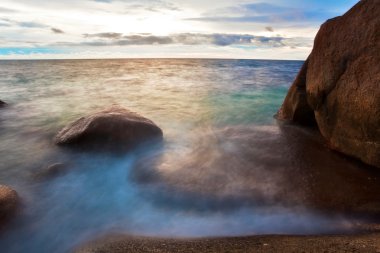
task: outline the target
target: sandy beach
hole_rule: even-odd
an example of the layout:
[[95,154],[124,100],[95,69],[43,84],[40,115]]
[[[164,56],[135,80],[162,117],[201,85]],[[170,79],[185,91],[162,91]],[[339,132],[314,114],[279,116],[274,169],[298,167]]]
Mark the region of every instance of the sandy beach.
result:
[[191,239],[161,239],[145,237],[121,236],[114,236],[102,239],[96,242],[90,243],[86,246],[78,248],[77,253],[102,253],[109,252],[118,253],[127,252],[131,253],[136,252],[154,252],[158,253],[165,252],[180,252],[184,253],[207,252],[219,252],[231,253],[240,252],[281,252],[285,253],[308,252],[364,252],[368,253],[373,252],[380,252],[380,233],[368,233],[370,234],[350,235],[335,235],[313,236],[289,236],[275,235],[259,236],[241,237],[219,238]]

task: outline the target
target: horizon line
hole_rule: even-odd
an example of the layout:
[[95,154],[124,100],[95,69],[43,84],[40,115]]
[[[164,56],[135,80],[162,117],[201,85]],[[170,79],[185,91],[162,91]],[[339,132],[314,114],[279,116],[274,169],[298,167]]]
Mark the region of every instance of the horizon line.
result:
[[250,60],[271,61],[305,61],[306,59],[301,60],[299,59],[274,59],[252,58],[228,58],[220,57],[222,58],[214,57],[123,57],[101,58],[45,58],[23,58],[17,59],[19,58],[9,59],[1,59],[1,57],[0,56],[0,61],[42,61],[47,60],[45,61],[62,60],[155,60],[155,59],[159,60],[159,59],[163,60],[167,59],[168,60],[219,60]]

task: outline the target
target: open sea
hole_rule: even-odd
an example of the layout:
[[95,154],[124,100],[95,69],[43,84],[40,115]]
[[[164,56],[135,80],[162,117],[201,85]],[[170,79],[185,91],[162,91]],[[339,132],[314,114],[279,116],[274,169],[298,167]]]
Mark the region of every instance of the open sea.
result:
[[[351,177],[362,174],[346,164],[344,158],[326,149],[313,132],[277,122],[273,117],[281,105],[291,84],[303,63],[298,61],[236,60],[161,59],[127,59],[123,60],[72,60],[0,61],[0,99],[8,103],[7,107],[0,109],[0,183],[16,188],[22,200],[21,210],[5,231],[0,234],[0,251],[5,253],[28,252],[66,252],[86,241],[106,234],[115,233],[164,237],[204,237],[264,234],[318,234],[350,231],[355,222],[339,214],[327,214],[318,209],[318,198],[314,198],[314,177],[323,177],[324,170],[317,171],[309,168],[334,166],[338,168],[335,177],[347,178],[343,173],[350,173]],[[164,132],[163,146],[147,146],[118,156],[96,153],[82,153],[58,147],[53,144],[53,138],[62,127],[88,113],[106,108],[114,104],[121,105],[154,121]],[[64,163],[69,167],[64,174],[46,178],[37,177],[45,168],[54,163]],[[312,162],[316,154],[318,161]]]

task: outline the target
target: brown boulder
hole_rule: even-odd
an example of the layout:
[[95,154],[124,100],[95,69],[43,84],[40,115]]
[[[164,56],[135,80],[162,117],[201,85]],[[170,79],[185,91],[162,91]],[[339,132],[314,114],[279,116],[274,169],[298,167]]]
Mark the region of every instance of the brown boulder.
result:
[[12,215],[14,215],[17,209],[19,201],[19,198],[17,192],[9,187],[2,185],[0,185],[0,226],[6,222]]
[[111,108],[98,112],[89,115],[81,118],[67,126],[58,133],[55,138],[55,143],[59,145],[65,145],[78,146],[87,149],[115,149],[117,150],[129,148],[141,143],[158,139],[162,139],[163,134],[161,129],[154,123],[150,120],[143,117],[122,107],[113,106]]
[[[315,39],[313,50],[295,82],[291,88],[278,115],[280,119],[286,119],[301,122],[315,116],[316,121],[320,131],[332,148],[348,155],[356,157],[369,164],[380,167],[380,34],[380,3],[376,0],[362,0],[344,15],[327,21],[320,29]],[[298,93],[299,87],[306,87],[306,99]],[[306,112],[299,117],[297,111]]]

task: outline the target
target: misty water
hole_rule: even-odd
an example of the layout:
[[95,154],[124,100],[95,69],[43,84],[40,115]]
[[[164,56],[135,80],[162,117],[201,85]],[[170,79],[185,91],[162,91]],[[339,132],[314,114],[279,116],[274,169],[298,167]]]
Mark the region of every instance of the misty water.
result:
[[[65,252],[87,240],[111,233],[119,233],[165,237],[203,237],[263,234],[314,234],[350,231],[355,222],[339,214],[325,213],[318,209],[318,201],[311,189],[317,172],[307,168],[318,166],[337,166],[343,163],[345,173],[362,176],[357,169],[346,164],[344,159],[326,149],[313,131],[280,124],[273,118],[302,64],[298,61],[214,60],[141,60],[12,61],[0,61],[0,98],[10,105],[0,110],[0,183],[15,188],[22,199],[22,209],[0,237],[1,252]],[[150,145],[119,155],[100,153],[87,153],[56,147],[52,142],[54,135],[65,125],[82,116],[115,104],[121,105],[154,121],[164,131],[164,143],[158,146]],[[45,178],[37,177],[46,167],[55,163],[64,163],[69,167],[64,174]],[[322,164],[316,165],[307,158],[316,155]]]

